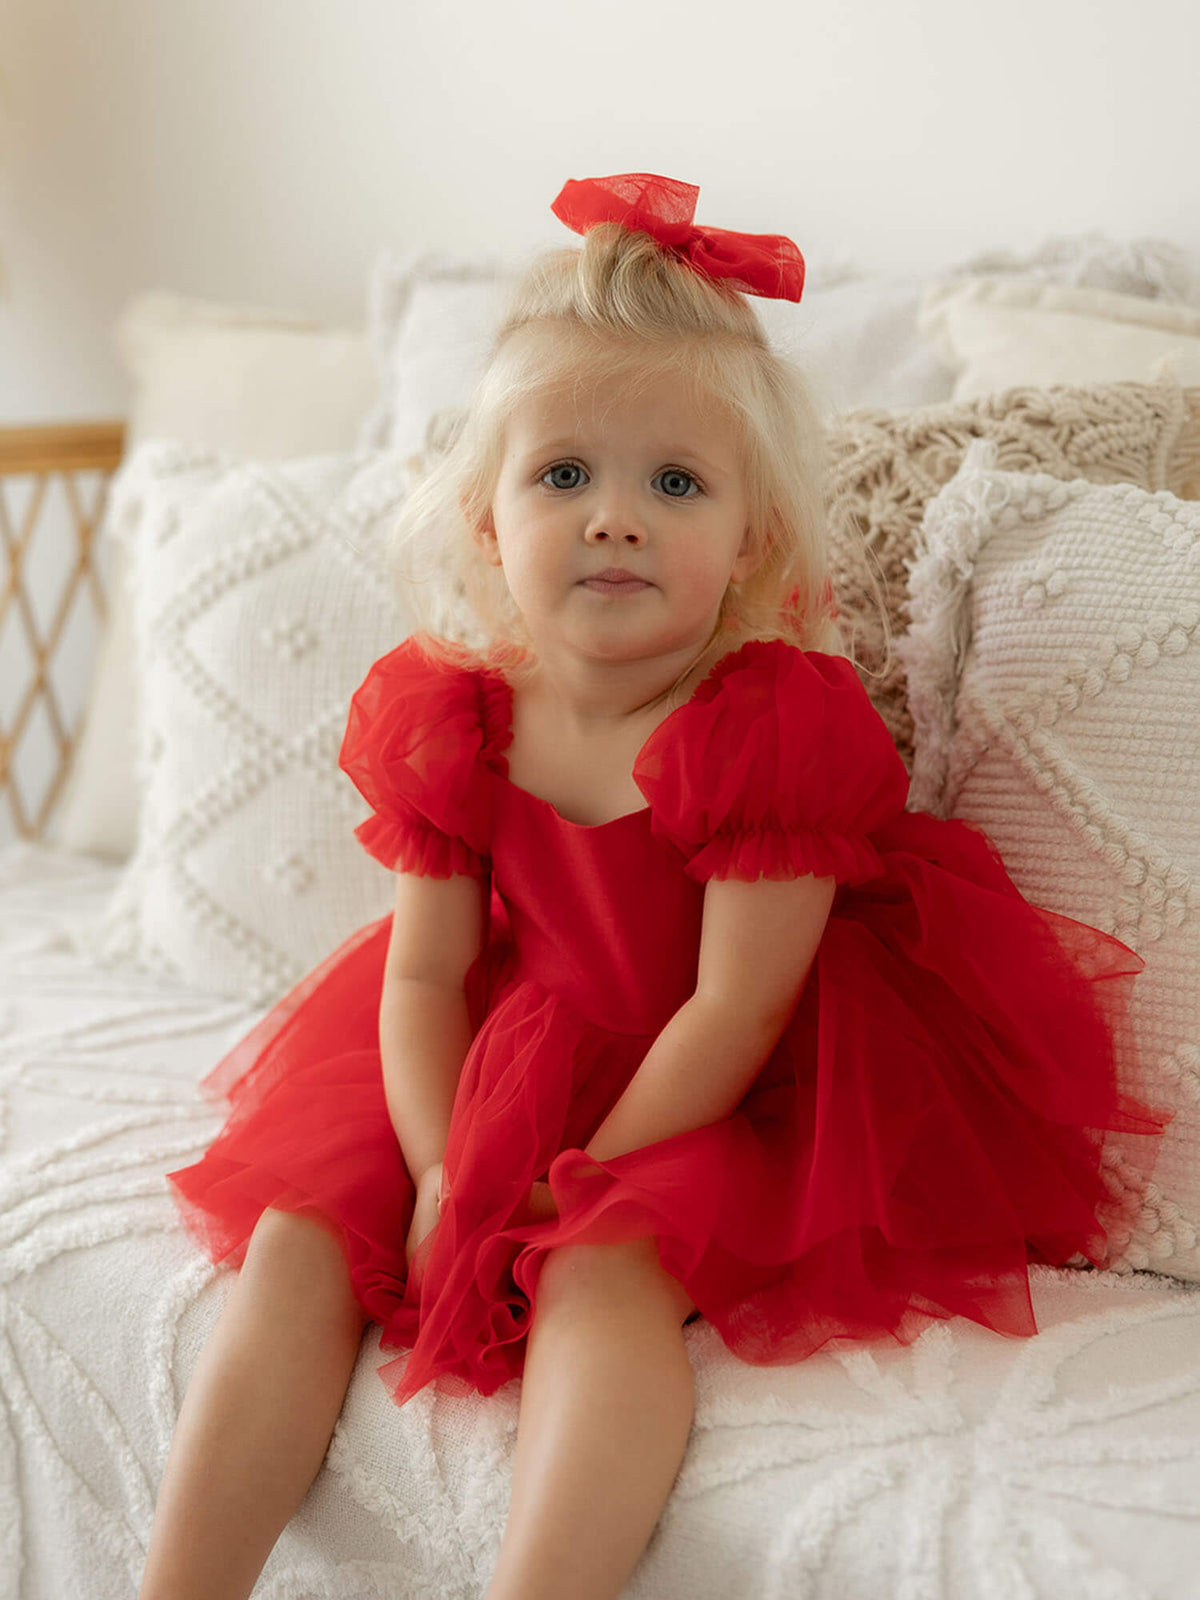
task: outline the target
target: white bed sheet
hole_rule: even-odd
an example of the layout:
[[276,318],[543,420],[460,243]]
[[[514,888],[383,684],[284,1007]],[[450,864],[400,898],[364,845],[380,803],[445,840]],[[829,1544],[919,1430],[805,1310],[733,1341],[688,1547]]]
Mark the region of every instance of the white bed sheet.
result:
[[[1144,1273],[1124,1275],[1031,1269],[1039,1336],[1011,1341],[960,1319],[933,1326],[908,1349],[886,1339],[782,1369],[740,1364],[703,1320],[684,1333],[697,1380],[696,1422],[671,1500],[626,1592],[630,1600],[990,1600],[1194,1600],[1200,1593],[1200,1287]],[[100,911],[120,869],[27,843],[0,852],[0,1600],[132,1600],[174,1420],[196,1358],[232,1287],[233,1269],[208,1264],[182,1230],[163,1173],[198,1157],[221,1123],[194,1085],[258,1014],[233,1002],[89,964],[74,937]],[[379,1328],[370,1324],[325,1464],[271,1557],[253,1594],[261,1600],[475,1600],[487,1586],[506,1516],[520,1380],[487,1398],[435,1399],[426,1390],[397,1410],[377,1377]]]

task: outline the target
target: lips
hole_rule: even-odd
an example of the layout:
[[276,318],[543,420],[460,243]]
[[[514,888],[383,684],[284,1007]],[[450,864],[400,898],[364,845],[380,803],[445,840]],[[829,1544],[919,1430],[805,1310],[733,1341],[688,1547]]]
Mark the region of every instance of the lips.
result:
[[614,594],[626,594],[640,591],[649,586],[648,582],[628,573],[620,573],[615,579],[602,574],[582,580],[582,585],[596,592]]

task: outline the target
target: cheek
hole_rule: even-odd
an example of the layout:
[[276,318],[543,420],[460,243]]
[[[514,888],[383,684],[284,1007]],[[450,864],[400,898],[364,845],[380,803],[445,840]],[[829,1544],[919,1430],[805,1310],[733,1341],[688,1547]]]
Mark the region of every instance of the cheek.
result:
[[722,592],[728,580],[730,564],[723,551],[719,552],[709,545],[697,542],[689,546],[682,546],[677,553],[674,563],[674,579],[678,589],[702,600],[708,600],[714,591]]
[[538,608],[561,589],[570,576],[561,557],[555,553],[554,542],[548,537],[539,539],[537,528],[526,525],[518,536],[507,538],[503,551],[503,568],[505,580],[514,599],[523,609]]
[[535,506],[512,531],[509,546],[512,562],[523,570],[527,584],[557,584],[575,575],[580,558],[579,548],[554,519],[546,514],[543,506]]

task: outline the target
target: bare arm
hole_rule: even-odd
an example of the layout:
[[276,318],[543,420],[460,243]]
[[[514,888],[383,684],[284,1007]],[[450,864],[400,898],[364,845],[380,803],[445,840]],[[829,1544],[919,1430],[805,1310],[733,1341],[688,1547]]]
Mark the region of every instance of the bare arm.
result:
[[413,1183],[444,1158],[451,1113],[462,1066],[473,1036],[464,991],[418,979],[386,978],[380,1012],[380,1042],[384,1087],[389,1115]]
[[777,1036],[694,994],[675,1012],[658,1035],[627,1088],[586,1147],[589,1154],[603,1161],[729,1116],[773,1051]]
[[801,993],[826,924],[835,889],[834,879],[809,876],[791,880],[710,880],[706,888],[696,990],[663,1027],[625,1091],[586,1147],[589,1154],[602,1161],[731,1115],[773,1051]]
[[462,1067],[473,1037],[465,991],[465,976],[481,947],[485,932],[490,880],[461,874],[444,879],[401,873],[396,874],[396,899],[380,1004],[379,1029],[383,1079],[388,1112],[413,1183],[442,1161],[448,1136],[451,1112]]

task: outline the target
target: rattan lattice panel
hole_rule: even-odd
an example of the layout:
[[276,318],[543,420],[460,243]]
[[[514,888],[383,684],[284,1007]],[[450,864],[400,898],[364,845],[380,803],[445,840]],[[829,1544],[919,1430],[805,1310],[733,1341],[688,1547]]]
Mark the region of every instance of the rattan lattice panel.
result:
[[97,538],[110,478],[120,462],[124,444],[124,424],[118,421],[0,429],[0,798],[0,838],[42,839],[68,776],[83,725],[89,671],[108,612]]

